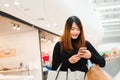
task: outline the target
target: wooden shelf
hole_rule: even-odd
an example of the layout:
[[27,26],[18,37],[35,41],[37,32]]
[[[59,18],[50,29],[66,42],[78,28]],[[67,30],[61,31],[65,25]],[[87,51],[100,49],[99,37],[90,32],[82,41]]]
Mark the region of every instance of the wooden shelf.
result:
[[0,73],[4,73],[17,72],[23,72],[28,71],[28,76],[30,74],[29,69],[14,69],[10,70],[1,70]]

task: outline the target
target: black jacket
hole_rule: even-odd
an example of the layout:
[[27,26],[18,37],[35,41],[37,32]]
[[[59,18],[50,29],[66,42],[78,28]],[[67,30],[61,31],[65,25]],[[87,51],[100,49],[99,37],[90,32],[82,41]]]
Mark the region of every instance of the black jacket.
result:
[[[71,64],[68,60],[71,56],[77,53],[76,49],[75,51],[74,49],[72,54],[68,54],[68,53],[62,50],[62,55],[61,52],[61,46],[60,42],[57,42],[55,46],[53,51],[52,64],[52,70],[56,70],[61,63],[62,63],[61,70],[63,71],[67,71],[68,67],[71,71],[76,71],[77,70],[87,72],[88,70],[87,65],[86,67],[87,61],[88,60],[83,58],[81,59],[76,63],[74,64]],[[105,62],[104,58],[100,55],[99,54],[96,50],[91,44],[90,42],[86,41],[86,46],[88,50],[92,53],[92,57],[90,59],[93,63],[97,64],[101,67],[104,67],[105,66]]]

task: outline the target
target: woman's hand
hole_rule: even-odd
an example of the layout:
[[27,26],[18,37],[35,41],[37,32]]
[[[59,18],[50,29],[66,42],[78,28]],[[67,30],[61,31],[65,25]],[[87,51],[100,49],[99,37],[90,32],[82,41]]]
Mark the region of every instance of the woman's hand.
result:
[[91,52],[90,51],[86,49],[87,50],[84,50],[78,51],[78,53],[74,55],[69,58],[69,62],[72,64],[77,63],[81,58],[90,59],[91,57]]
[[76,54],[74,55],[69,58],[69,62],[72,64],[76,63],[77,62],[81,59],[81,56],[78,54]]
[[83,58],[88,59],[92,58],[91,57],[91,52],[90,51],[86,49],[87,50],[83,50],[77,53]]

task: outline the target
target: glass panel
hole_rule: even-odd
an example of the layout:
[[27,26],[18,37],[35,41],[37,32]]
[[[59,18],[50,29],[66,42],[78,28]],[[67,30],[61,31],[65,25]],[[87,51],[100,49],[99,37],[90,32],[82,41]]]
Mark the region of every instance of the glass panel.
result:
[[53,50],[55,44],[59,39],[59,37],[55,35],[48,32],[42,31],[40,31],[40,37],[41,41],[40,39],[41,43],[41,53],[42,57],[41,55],[42,59],[43,73],[43,80],[46,80],[47,76],[47,73],[49,69],[51,69],[52,56]]
[[[38,31],[37,29],[32,27],[15,21],[4,17],[0,16],[0,76],[3,75],[0,78],[0,80],[24,80],[38,80],[42,77],[39,76],[42,76],[41,73],[40,65],[37,64],[40,64],[40,55],[39,40]],[[17,28],[14,28],[15,27]]]

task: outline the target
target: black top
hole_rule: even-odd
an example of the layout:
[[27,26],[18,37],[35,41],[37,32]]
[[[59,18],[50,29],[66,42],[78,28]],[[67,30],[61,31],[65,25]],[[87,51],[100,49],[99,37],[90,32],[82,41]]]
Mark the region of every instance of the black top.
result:
[[[70,54],[62,50],[62,54],[61,51],[61,46],[60,42],[57,42],[54,48],[53,52],[53,56],[52,59],[53,57],[52,64],[52,70],[57,70],[58,66],[62,63],[61,70],[63,71],[67,71],[68,67],[71,71],[73,71],[77,70],[87,72],[88,70],[87,65],[86,67],[87,62],[87,59],[81,58],[77,63],[73,64],[71,64],[68,60],[72,55],[77,54],[77,50],[72,50],[74,51]],[[99,54],[96,50],[91,44],[90,42],[86,41],[86,45],[87,49],[91,52],[92,56],[90,59],[92,62],[93,63],[97,64],[101,67],[104,67],[105,66],[105,62],[104,58],[100,55]]]

